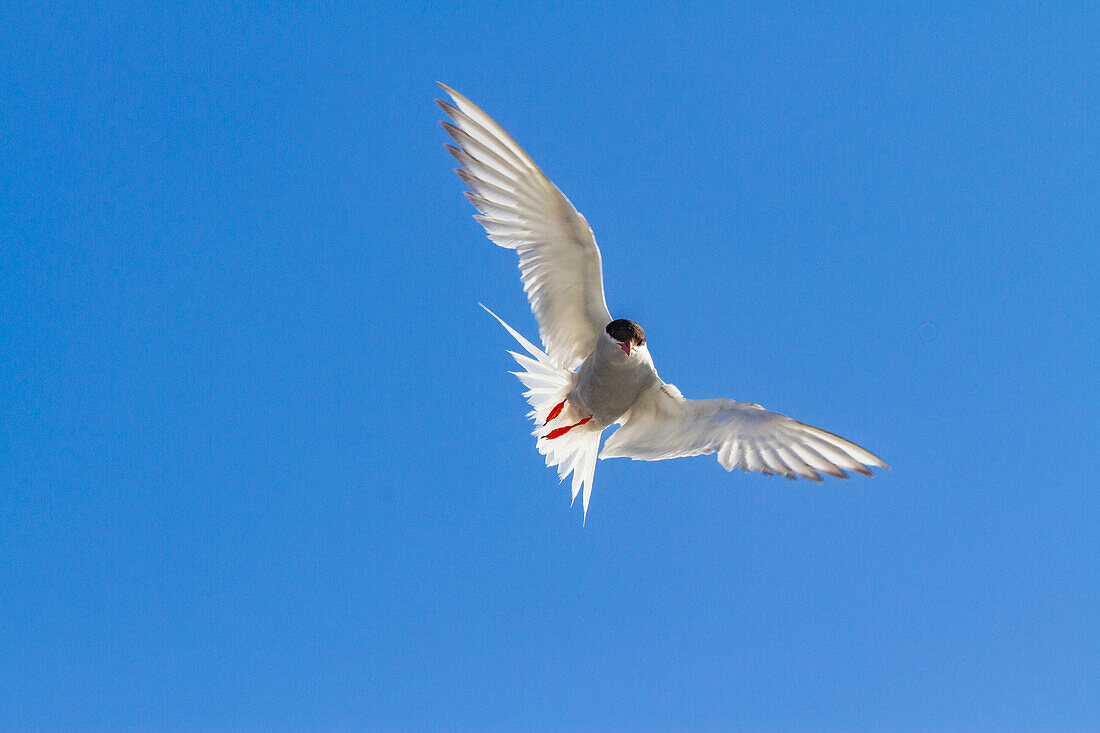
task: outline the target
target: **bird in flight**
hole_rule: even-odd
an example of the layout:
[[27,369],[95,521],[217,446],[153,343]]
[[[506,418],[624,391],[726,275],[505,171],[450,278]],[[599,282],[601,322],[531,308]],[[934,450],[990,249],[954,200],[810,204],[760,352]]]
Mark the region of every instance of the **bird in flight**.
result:
[[[520,344],[528,355],[510,352],[523,370],[514,373],[525,386],[538,449],[563,480],[572,473],[572,498],[583,494],[584,517],[589,507],[596,458],[627,457],[640,460],[656,460],[715,453],[723,468],[821,481],[821,474],[847,479],[846,470],[871,475],[870,466],[889,468],[880,458],[846,439],[753,404],[726,399],[688,399],[658,376],[642,327],[630,320],[612,318],[605,301],[600,250],[585,219],[508,134],[492,118],[458,92],[440,83],[454,104],[436,100],[451,121],[441,123],[457,145],[445,146],[462,167],[455,171],[470,189],[465,195],[479,212],[475,217],[496,245],[517,251],[522,282],[538,324],[544,350],[538,348],[485,307]],[[604,429],[619,424],[600,452],[599,443]]]

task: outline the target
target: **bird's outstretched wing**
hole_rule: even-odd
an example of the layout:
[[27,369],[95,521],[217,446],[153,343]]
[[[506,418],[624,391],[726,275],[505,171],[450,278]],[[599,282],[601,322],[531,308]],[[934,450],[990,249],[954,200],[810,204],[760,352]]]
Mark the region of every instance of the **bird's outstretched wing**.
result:
[[463,168],[456,171],[472,191],[465,194],[481,214],[475,216],[495,244],[518,251],[523,284],[539,326],[540,336],[549,356],[561,367],[573,369],[592,351],[601,332],[611,320],[603,292],[601,256],[589,225],[560,191],[497,123],[462,95],[440,83],[455,105],[436,100],[454,123],[441,123],[458,145],[446,147]]
[[600,458],[625,457],[641,460],[653,460],[716,453],[722,466],[729,470],[737,467],[743,470],[782,475],[791,479],[800,476],[821,482],[820,473],[847,479],[846,469],[870,475],[869,466],[889,468],[882,460],[864,449],[838,436],[752,404],[725,399],[690,400],[683,397],[675,387],[658,381],[656,385],[644,392],[623,420],[623,424],[606,442]]

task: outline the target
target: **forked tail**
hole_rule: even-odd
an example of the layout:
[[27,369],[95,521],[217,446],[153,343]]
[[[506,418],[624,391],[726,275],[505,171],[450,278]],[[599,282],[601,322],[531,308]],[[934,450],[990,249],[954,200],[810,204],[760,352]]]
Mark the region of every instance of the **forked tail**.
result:
[[[547,354],[523,337],[483,304],[478,303],[506,329],[533,358],[508,350],[523,370],[512,372],[528,389],[523,395],[533,409],[528,415],[534,422],[538,450],[546,459],[547,466],[556,466],[561,481],[572,473],[572,498],[574,502],[583,487],[582,503],[585,519],[590,500],[595,467],[602,430],[586,429],[584,417],[575,413],[569,404],[562,405],[574,384],[575,372],[556,366]],[[555,425],[579,425],[573,429],[550,428],[547,424],[551,419]]]

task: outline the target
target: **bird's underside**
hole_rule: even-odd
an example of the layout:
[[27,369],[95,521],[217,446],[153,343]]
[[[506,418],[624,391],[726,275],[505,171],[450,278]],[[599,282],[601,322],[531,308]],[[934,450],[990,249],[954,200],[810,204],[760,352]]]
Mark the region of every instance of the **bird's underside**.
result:
[[[511,352],[524,371],[514,372],[525,385],[539,450],[563,480],[572,472],[573,499],[583,490],[583,507],[587,513],[596,458],[627,457],[643,461],[716,453],[722,467],[820,481],[823,474],[847,479],[847,470],[871,475],[870,467],[888,468],[881,458],[838,436],[752,404],[725,399],[690,400],[658,377],[641,327],[625,319],[613,320],[605,303],[600,252],[586,220],[503,129],[462,95],[441,84],[455,104],[437,101],[452,121],[442,123],[457,145],[447,147],[462,167],[456,171],[471,190],[465,194],[479,212],[475,217],[495,244],[518,252],[522,283],[535,315],[545,350],[538,348],[497,317],[528,354]],[[620,425],[598,452],[601,432],[615,422]]]

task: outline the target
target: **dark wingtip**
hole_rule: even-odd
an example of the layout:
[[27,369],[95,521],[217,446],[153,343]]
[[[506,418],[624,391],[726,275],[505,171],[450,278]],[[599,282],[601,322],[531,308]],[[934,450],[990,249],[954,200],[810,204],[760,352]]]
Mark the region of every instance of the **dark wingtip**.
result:
[[462,114],[460,110],[453,105],[444,100],[436,98],[435,101],[444,112],[453,119],[457,118],[458,115]]

